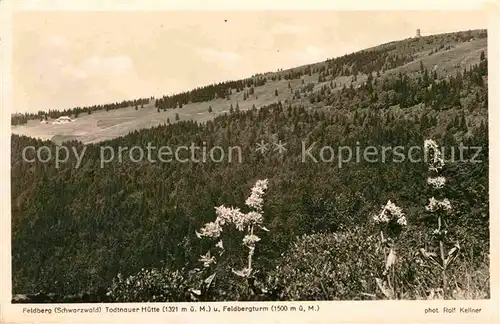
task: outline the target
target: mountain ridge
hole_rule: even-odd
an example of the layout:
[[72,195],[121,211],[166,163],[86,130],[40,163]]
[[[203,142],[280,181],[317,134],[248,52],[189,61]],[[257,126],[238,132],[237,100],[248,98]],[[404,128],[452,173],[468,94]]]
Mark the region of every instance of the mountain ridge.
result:
[[[230,95],[227,85],[161,98],[161,104],[94,112],[75,121],[115,129],[119,135],[88,146],[77,140],[65,141],[64,148],[86,153],[81,162],[72,154],[61,164],[35,159],[37,147],[54,156],[61,148],[60,143],[12,134],[11,143],[12,292],[40,296],[39,292],[82,296],[107,291],[114,301],[192,301],[192,289],[198,291],[211,273],[199,260],[210,260],[207,250],[217,257],[217,276],[211,294],[194,298],[219,301],[267,298],[274,300],[343,300],[388,298],[386,289],[381,292],[375,278],[385,278],[384,247],[374,216],[390,201],[400,207],[406,216],[397,245],[397,299],[423,299],[444,284],[439,269],[421,266],[433,252],[439,255],[436,233],[437,217],[425,207],[431,197],[445,198],[452,210],[445,220],[448,250],[455,251],[454,243],[459,242],[461,252],[447,270],[448,287],[464,287],[465,293],[449,289],[445,294],[454,299],[483,299],[489,297],[488,68],[485,37],[470,41],[466,33],[439,39],[417,39],[395,44],[397,52],[362,52],[313,67],[271,76],[260,86],[235,81]],[[235,206],[245,212],[248,194],[256,180],[268,179],[262,210],[262,225],[270,231],[261,231],[252,266],[256,274],[255,282],[276,293],[265,296],[250,294],[249,286],[231,271],[247,263],[248,246],[241,244],[244,234],[231,227],[224,237],[222,257],[210,241],[199,238],[200,228],[215,220],[218,206]],[[341,147],[355,149],[403,147],[404,153],[431,140],[456,153],[461,146],[482,148],[478,155],[482,163],[467,163],[446,159],[442,172],[446,185],[438,191],[429,186],[429,167],[425,160],[351,160],[340,164],[340,154],[332,153],[318,163],[303,156],[303,144],[315,143],[314,157]],[[242,161],[188,160],[152,161],[132,155],[130,147],[145,148],[167,146],[171,149],[192,144],[221,149],[240,148]],[[125,157],[102,162],[102,149],[118,151],[126,147]],[[389,75],[383,73],[413,61],[418,54],[421,61]],[[122,124],[145,126],[152,126],[119,134],[127,130]],[[196,100],[222,95],[211,102],[213,113],[208,113],[209,103]],[[188,99],[193,101],[175,109],[168,105]],[[135,121],[141,112],[149,112],[150,119]],[[281,142],[287,142],[284,153],[275,149]],[[266,152],[257,149],[261,143],[269,144]],[[465,159],[472,159],[474,152],[465,152]],[[170,124],[161,121],[171,116]]]
[[[116,109],[105,110],[106,105],[98,105],[93,108],[78,108],[78,112],[72,114],[70,111],[52,112],[51,120],[60,115],[67,115],[77,119],[74,123],[63,125],[39,124],[38,119],[43,117],[41,112],[30,115],[31,120],[19,126],[13,126],[11,133],[47,139],[52,139],[58,143],[68,140],[78,140],[86,144],[95,143],[122,136],[134,131],[180,120],[193,120],[201,122],[212,119],[216,116],[229,112],[231,105],[238,105],[240,110],[249,110],[254,104],[257,108],[279,101],[309,105],[307,101],[299,100],[292,94],[285,81],[293,83],[292,88],[296,89],[302,86],[300,82],[308,85],[313,83],[312,92],[316,92],[331,80],[339,85],[331,91],[339,91],[342,85],[349,85],[353,83],[357,88],[366,80],[367,74],[362,72],[363,66],[356,66],[356,57],[371,53],[379,54],[387,52],[386,62],[376,62],[380,69],[376,69],[378,75],[385,77],[401,72],[418,71],[420,62],[425,62],[426,67],[439,65],[438,73],[447,74],[457,71],[457,64],[463,69],[479,62],[479,52],[486,48],[486,30],[473,30],[410,38],[391,42],[372,47],[324,61],[304,65],[274,72],[256,74],[249,78],[209,85],[171,96],[165,96],[153,99],[141,99],[137,101],[125,101]],[[184,95],[196,90],[217,87],[225,84],[237,84],[230,95],[226,94],[228,87],[224,87],[214,95],[220,99],[208,99],[195,103]],[[265,78],[265,84],[258,86],[244,86],[247,81],[257,82]],[[325,74],[329,66],[337,70],[332,74]],[[342,67],[336,66],[336,61],[341,61]],[[22,119],[17,114],[12,118]],[[279,91],[276,97],[274,91]],[[351,56],[354,60],[348,61]],[[226,99],[219,98],[225,95]]]

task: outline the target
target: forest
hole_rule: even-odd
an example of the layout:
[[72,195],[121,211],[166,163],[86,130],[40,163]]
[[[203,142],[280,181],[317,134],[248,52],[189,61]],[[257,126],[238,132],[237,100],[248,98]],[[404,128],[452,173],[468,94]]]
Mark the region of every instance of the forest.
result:
[[[451,299],[489,298],[488,105],[487,69],[488,61],[483,50],[476,64],[457,70],[453,75],[442,75],[423,63],[415,73],[383,73],[415,59],[404,51],[393,54],[396,43],[331,60],[313,68],[323,85],[319,91],[296,91],[308,99],[306,105],[301,100],[276,103],[243,111],[235,110],[203,123],[183,121],[135,131],[122,137],[87,146],[83,163],[77,169],[74,157],[56,168],[53,162],[27,162],[21,157],[26,146],[57,148],[53,142],[12,135],[12,172],[12,277],[14,294],[52,293],[60,296],[103,293],[105,301],[291,300],[425,299],[434,296]],[[149,142],[155,146],[196,144],[201,146],[242,147],[243,163],[152,163],[115,160],[100,168],[100,147],[147,146]],[[406,161],[394,163],[358,161],[338,166],[334,163],[304,163],[301,159],[302,141],[324,146],[422,147],[432,152],[442,164]],[[208,101],[233,89],[246,92],[274,78],[295,79],[308,72],[308,67],[281,71],[268,78],[261,75],[247,82],[228,83],[161,98],[157,102],[158,111],[189,101]],[[481,148],[477,159],[480,163],[458,162],[436,153],[436,145],[449,151],[462,145]],[[286,153],[262,154],[254,149],[257,142],[275,143],[281,140],[287,142]],[[361,86],[336,87],[333,77],[346,74],[356,77],[360,73],[368,76]],[[436,211],[431,197],[445,197],[446,207]],[[465,33],[447,36],[459,42],[469,39]],[[84,144],[73,140],[63,144],[81,150]],[[447,179],[439,184],[430,179]]]

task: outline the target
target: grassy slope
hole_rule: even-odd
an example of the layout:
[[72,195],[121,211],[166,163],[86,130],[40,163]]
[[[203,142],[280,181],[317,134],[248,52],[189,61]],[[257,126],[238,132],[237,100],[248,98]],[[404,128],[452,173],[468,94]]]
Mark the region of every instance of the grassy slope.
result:
[[[94,143],[122,136],[139,129],[148,128],[169,122],[175,122],[175,117],[178,113],[180,120],[195,120],[201,122],[211,119],[218,115],[229,112],[231,103],[235,108],[237,102],[241,111],[249,109],[254,105],[258,108],[278,101],[300,103],[307,107],[311,106],[307,98],[292,100],[293,95],[288,87],[288,81],[283,79],[279,81],[269,81],[263,86],[255,87],[255,95],[250,96],[247,100],[243,100],[243,92],[238,93],[233,90],[230,100],[218,99],[209,102],[189,103],[181,109],[170,109],[166,111],[157,112],[153,101],[136,111],[134,107],[124,108],[107,112],[103,111],[96,112],[91,115],[80,115],[74,123],[62,125],[41,124],[36,120],[30,120],[27,125],[13,127],[11,133],[54,140],[59,142],[69,139],[77,139],[85,143]],[[405,54],[410,53],[415,56],[415,60],[402,66],[383,72],[386,74],[411,73],[420,69],[420,60],[427,67],[436,69],[440,75],[448,75],[477,63],[479,59],[479,53],[487,49],[487,39],[473,39],[469,42],[459,43],[455,42],[451,33],[426,37],[419,39],[407,39],[378,46],[366,50],[375,50],[382,49],[387,46],[395,46],[391,53]],[[318,84],[318,73],[303,77],[305,84],[311,82],[315,83],[315,92],[331,80]],[[337,85],[337,89],[341,89],[343,84],[350,85],[352,77],[341,76],[333,80]],[[292,90],[299,89],[302,85],[302,80],[290,80]],[[366,81],[367,75],[359,75],[357,81],[353,82],[354,87]],[[450,50],[441,49],[429,56],[431,50],[437,49],[441,45],[452,45]],[[280,72],[266,74],[270,76],[276,74],[285,74],[291,70],[304,68],[297,67]],[[309,66],[319,67],[327,63],[320,62]],[[207,111],[210,105],[213,110],[212,114]],[[277,88],[279,96],[274,96]]]
[[[65,140],[72,134],[87,143],[99,141],[123,135],[133,130],[145,128],[164,123],[168,119],[173,122],[178,112],[181,120],[192,119],[203,121],[229,111],[230,102],[235,106],[238,101],[241,110],[249,109],[254,104],[258,107],[281,100],[281,101],[292,100],[292,96],[286,80],[274,82],[270,81],[265,85],[256,89],[256,95],[243,102],[243,92],[233,94],[230,101],[222,99],[214,100],[210,102],[189,104],[180,109],[170,110],[158,113],[152,103],[137,111],[132,107],[106,112],[97,112],[90,115],[81,115],[75,123],[64,125],[41,125],[36,121],[30,121],[28,126],[20,129],[27,131],[36,129],[45,131],[50,136],[55,135],[58,141]],[[416,42],[409,40],[398,42],[395,52],[411,52],[417,60],[384,73],[411,73],[420,69],[420,59],[426,67],[436,67],[440,75],[446,75],[464,67],[478,62],[480,50],[486,50],[486,39],[474,40],[470,42],[461,43],[449,50],[441,50],[429,56],[429,50],[436,48],[436,44],[429,44],[423,39]],[[455,298],[485,298],[488,294],[487,287],[483,284],[488,278],[488,268],[486,262],[484,268],[472,271],[468,271],[475,268],[465,263],[460,271],[461,276],[456,279],[462,285],[453,292]],[[399,109],[399,107],[391,107],[391,111],[398,110],[402,113],[411,115],[425,108],[416,106],[411,108]],[[350,85],[352,77],[341,77],[334,80],[337,84],[337,90],[344,84]],[[315,90],[319,90],[323,84],[317,84],[318,74],[310,76],[305,76],[305,83],[316,82]],[[301,87],[301,80],[294,80],[290,81],[293,90]],[[356,85],[361,84],[366,79],[366,75],[357,77]],[[307,107],[312,106],[306,97],[300,100]],[[207,110],[210,104],[214,112],[210,114]],[[278,89],[279,97],[274,96],[274,89]],[[422,287],[422,297],[426,293]]]

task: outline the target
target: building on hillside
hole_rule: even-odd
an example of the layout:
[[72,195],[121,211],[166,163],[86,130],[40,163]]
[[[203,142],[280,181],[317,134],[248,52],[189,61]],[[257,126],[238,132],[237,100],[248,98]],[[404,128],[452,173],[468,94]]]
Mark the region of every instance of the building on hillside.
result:
[[416,38],[420,38],[421,37],[421,33],[420,29],[417,29],[416,32]]
[[56,119],[56,120],[51,123],[53,124],[64,124],[69,123],[75,121],[70,118],[71,117],[65,116],[60,116],[60,117]]

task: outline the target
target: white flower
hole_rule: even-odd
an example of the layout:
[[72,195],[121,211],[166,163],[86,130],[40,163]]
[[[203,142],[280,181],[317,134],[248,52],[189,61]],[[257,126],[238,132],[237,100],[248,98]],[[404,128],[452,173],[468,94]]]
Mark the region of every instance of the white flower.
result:
[[212,264],[214,264],[216,263],[215,258],[210,256],[210,252],[206,252],[208,253],[204,255],[201,255],[199,261],[203,263],[204,267],[208,267]]
[[426,206],[426,210],[432,212],[436,210],[438,205],[438,201],[433,197],[432,196],[429,200],[429,204]]
[[389,200],[380,213],[373,216],[374,221],[377,223],[388,223],[392,220],[395,220],[399,225],[404,226],[407,224],[406,218],[401,208],[397,206]]
[[247,216],[247,214],[241,213],[238,216],[233,219],[233,223],[235,226],[239,231],[243,231],[245,227],[246,226],[248,225]]
[[438,171],[444,166],[444,161],[442,157],[442,153],[439,150],[439,148],[436,142],[432,140],[428,139],[427,138],[424,142],[424,150],[426,154],[426,158],[431,151],[433,154],[428,164],[429,164],[429,170],[437,172]]
[[432,212],[433,212],[439,209],[448,211],[451,210],[451,204],[449,200],[448,199],[438,200],[433,197],[432,196],[429,200],[429,204],[426,206],[426,210]]
[[260,241],[260,238],[258,236],[251,234],[253,235],[245,235],[245,237],[243,239],[243,243],[247,246],[254,246],[256,242]]
[[427,183],[431,185],[437,189],[443,188],[445,184],[446,180],[444,177],[440,176],[436,177],[430,177],[427,179]]
[[373,215],[373,218],[376,223],[388,223],[389,221],[389,219],[386,213],[385,212],[385,208],[383,211],[378,214]]
[[445,210],[451,210],[451,204],[449,200],[445,198],[446,199],[444,199],[440,202],[439,203],[440,207]]
[[425,140],[424,141],[424,148],[427,149],[437,149],[438,147],[437,143],[433,140],[431,139],[427,139]]
[[238,230],[243,231],[246,226],[253,225],[258,225],[262,223],[263,219],[262,214],[257,212],[252,211],[246,214],[240,212],[236,217],[236,214],[233,220],[233,223],[236,227]]
[[407,224],[406,217],[404,216],[402,216],[397,219],[397,223],[401,226],[406,226]]
[[226,224],[227,223],[233,223],[235,219],[241,217],[241,213],[239,208],[226,207],[222,205],[223,206],[215,207],[217,216],[216,221],[221,226]]
[[222,229],[218,223],[216,222],[210,222],[205,224],[203,228],[201,228],[201,233],[196,232],[198,237],[203,236],[214,238],[215,238],[219,237],[222,231]]
[[398,207],[393,203],[389,200],[387,203],[386,208],[394,217],[398,217],[403,216],[402,209],[399,207]]
[[268,185],[268,180],[266,179],[264,180],[258,180],[254,186],[251,190],[251,194],[250,195],[245,202],[247,206],[251,207],[255,209],[259,210],[262,208],[263,204],[263,200],[262,196],[263,196]]
[[262,214],[254,211],[253,211],[251,212],[250,212],[245,215],[246,221],[250,224],[254,225],[257,224],[261,224],[263,220]]
[[216,244],[216,248],[217,247],[221,249],[224,249],[222,240],[221,240]]

